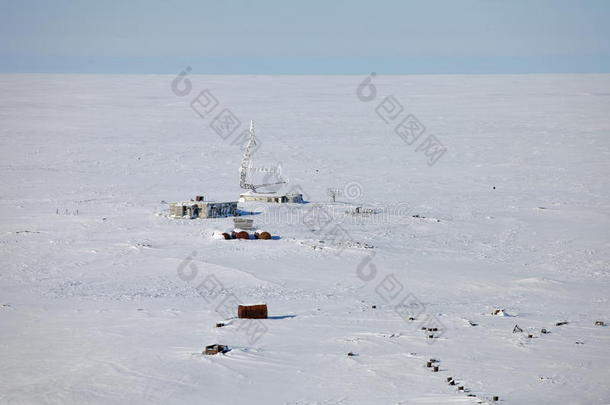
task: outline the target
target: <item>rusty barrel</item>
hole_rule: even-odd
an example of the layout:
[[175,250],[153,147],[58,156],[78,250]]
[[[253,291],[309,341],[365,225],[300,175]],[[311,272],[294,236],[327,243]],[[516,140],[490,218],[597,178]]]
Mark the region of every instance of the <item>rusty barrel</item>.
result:
[[238,305],[238,318],[261,319],[265,319],[268,317],[267,306],[266,304],[260,304],[256,305]]

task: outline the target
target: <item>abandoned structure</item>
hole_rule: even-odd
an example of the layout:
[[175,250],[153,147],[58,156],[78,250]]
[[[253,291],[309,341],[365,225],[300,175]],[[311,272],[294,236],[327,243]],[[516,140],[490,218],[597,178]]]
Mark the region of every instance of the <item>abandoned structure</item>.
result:
[[246,192],[241,194],[240,195],[239,202],[257,202],[280,203],[303,203],[303,199],[302,194],[286,194],[266,193],[262,193]]
[[237,202],[213,202],[198,200],[199,201],[174,202],[169,204],[169,216],[176,218],[186,218],[190,219],[199,218],[217,218],[231,216],[235,216],[237,213]]

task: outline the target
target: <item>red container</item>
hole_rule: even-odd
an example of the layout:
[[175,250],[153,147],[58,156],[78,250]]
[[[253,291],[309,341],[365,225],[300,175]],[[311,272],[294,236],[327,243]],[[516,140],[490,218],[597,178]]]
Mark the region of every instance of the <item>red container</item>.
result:
[[267,306],[266,304],[262,304],[258,305],[238,305],[238,318],[257,319],[265,319],[268,317]]

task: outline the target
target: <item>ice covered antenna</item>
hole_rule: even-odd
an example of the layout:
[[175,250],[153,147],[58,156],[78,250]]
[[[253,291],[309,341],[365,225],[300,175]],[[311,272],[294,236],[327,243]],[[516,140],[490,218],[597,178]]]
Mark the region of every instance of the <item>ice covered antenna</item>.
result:
[[254,128],[254,123],[252,119],[250,122],[250,127],[249,131],[250,135],[241,163],[240,168],[240,187],[243,189],[252,189],[254,192],[254,186],[247,183],[247,175],[248,169],[250,165],[251,157],[253,149],[256,145],[255,133]]
[[251,119],[249,132],[250,136],[242,160],[240,167],[240,187],[243,189],[251,190],[255,193],[257,188],[262,187],[279,184],[285,183],[285,181],[257,185],[251,184],[247,182],[247,178],[248,170],[251,164],[251,159],[256,143],[254,123]]

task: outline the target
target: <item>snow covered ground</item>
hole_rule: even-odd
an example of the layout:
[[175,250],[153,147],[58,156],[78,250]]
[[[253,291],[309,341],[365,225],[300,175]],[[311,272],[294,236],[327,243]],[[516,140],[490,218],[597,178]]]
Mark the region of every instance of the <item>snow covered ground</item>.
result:
[[[375,76],[370,87],[357,87],[366,77],[189,76],[188,83],[170,76],[17,75],[0,75],[1,186],[0,191],[0,403],[263,404],[466,404],[490,401],[495,394],[504,404],[610,404],[610,327],[594,326],[596,320],[610,322],[610,75],[452,76]],[[212,233],[232,229],[232,219],[181,220],[165,217],[166,201],[186,200],[200,193],[213,200],[237,201],[241,148],[235,138],[254,118],[261,143],[254,160],[267,167],[280,161],[292,187],[303,189],[309,204],[280,206],[240,204],[242,210],[254,213],[255,226],[280,238],[267,241],[217,240]],[[237,303],[267,302],[271,318],[260,322],[230,319],[221,329],[214,324],[234,314]],[[427,130],[410,145],[394,132],[395,125],[411,113]],[[209,124],[226,107],[242,124],[224,140]],[[422,143],[431,133],[447,150],[432,166]],[[201,356],[202,347],[218,342],[233,348],[225,355]],[[328,201],[327,188],[343,191],[334,204]],[[425,366],[430,357],[440,361],[437,373]],[[349,214],[358,206],[375,210],[370,214]],[[524,332],[512,333],[517,324]]]

